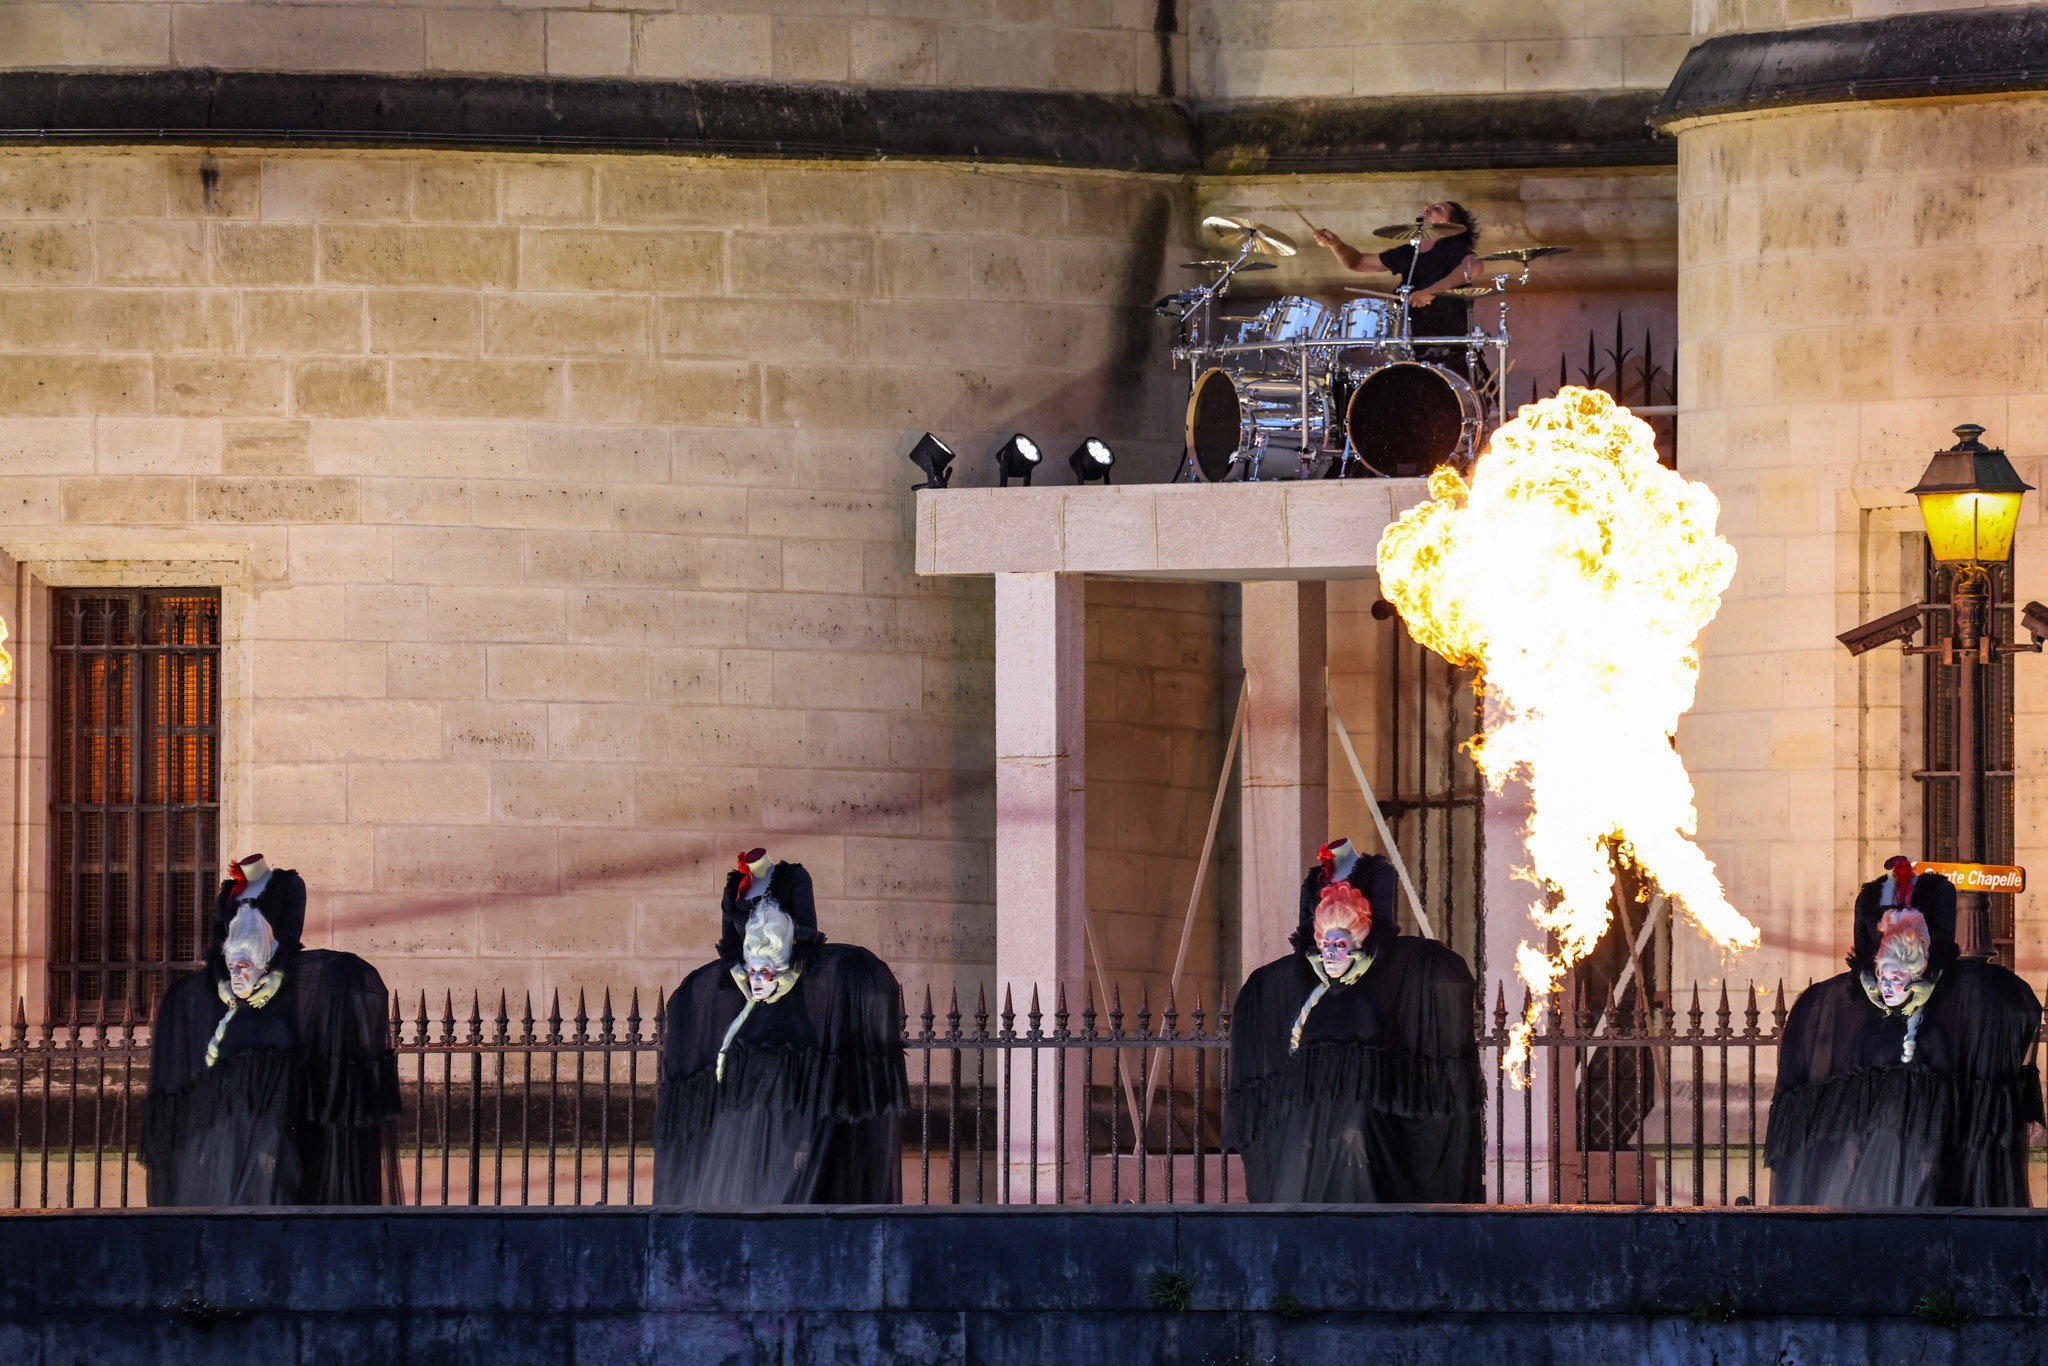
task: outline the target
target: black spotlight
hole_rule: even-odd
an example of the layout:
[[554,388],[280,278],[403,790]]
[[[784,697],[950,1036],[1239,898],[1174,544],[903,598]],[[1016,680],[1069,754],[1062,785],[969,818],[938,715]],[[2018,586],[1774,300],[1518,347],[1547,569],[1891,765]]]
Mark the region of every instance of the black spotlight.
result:
[[927,476],[925,482],[913,485],[913,489],[946,488],[949,483],[954,452],[931,433],[926,432],[908,454],[908,458]]
[[1007,487],[1012,478],[1020,478],[1025,487],[1030,485],[1032,475],[1042,459],[1042,454],[1037,444],[1019,432],[1013,435],[994,451],[999,477],[999,487]]
[[1099,481],[1106,485],[1111,482],[1110,478],[1114,457],[1111,448],[1098,438],[1088,437],[1071,454],[1068,462],[1076,477],[1077,482],[1084,485],[1092,481]]

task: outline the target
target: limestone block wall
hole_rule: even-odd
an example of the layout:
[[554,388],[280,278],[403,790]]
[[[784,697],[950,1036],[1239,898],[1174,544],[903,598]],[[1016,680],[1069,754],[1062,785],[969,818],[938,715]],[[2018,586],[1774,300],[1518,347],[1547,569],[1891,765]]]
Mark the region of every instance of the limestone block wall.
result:
[[1187,21],[1191,89],[1199,96],[1216,99],[1478,94],[1571,90],[1655,89],[1666,84],[1691,42],[1687,0],[1463,0],[1455,4],[1421,0],[1188,0]]
[[[1885,855],[1917,845],[1917,669],[1891,648],[1851,660],[1834,633],[1917,598],[1916,519],[1905,493],[1957,423],[1978,422],[2035,485],[2048,444],[2048,341],[2040,302],[2048,293],[2048,176],[2032,153],[2048,135],[2048,104],[2024,99],[1823,108],[1699,123],[1679,129],[1681,466],[1714,487],[1741,562],[1724,608],[1704,639],[1700,699],[1679,740],[1699,790],[1702,840],[1720,864],[1734,900],[1766,927],[1756,975],[1825,975],[1843,952],[1854,885],[1875,875]],[[2044,790],[2039,777],[2048,677],[2031,657],[2017,665],[2020,862],[2041,864]],[[2017,552],[2021,602],[2048,590],[2048,545],[2039,493],[2025,503]],[[2037,977],[2045,962],[2039,892],[2029,891],[2018,903],[2019,966]]]
[[1897,14],[2010,7],[2012,0],[1692,0],[1692,31],[1701,38],[1739,32],[1758,32],[1801,28],[1846,21],[1883,18]]
[[[1106,976],[1129,990],[1143,982],[1160,1003],[1170,981],[1236,698],[1234,671],[1225,679],[1227,588],[1222,585],[1091,579],[1086,622],[1088,890],[1089,912]],[[1225,862],[1235,851],[1221,828],[1194,918],[1178,999],[1185,1010],[1198,995],[1214,1021],[1223,974],[1222,902],[1235,877]],[[1234,813],[1235,777],[1225,800]]]
[[1278,259],[1276,271],[1241,277],[1240,295],[1310,294],[1336,299],[1340,284],[1367,282],[1339,267],[1329,252],[1315,246],[1293,209],[1363,250],[1374,246],[1373,228],[1414,217],[1424,205],[1445,197],[1464,203],[1480,221],[1480,252],[1540,244],[1572,247],[1572,254],[1539,261],[1528,290],[1580,294],[1672,289],[1677,261],[1676,180],[1669,168],[1597,170],[1463,171],[1433,174],[1378,174],[1308,179],[1253,177],[1204,180],[1195,186],[1198,213],[1249,216],[1290,234],[1303,248],[1295,257]]
[[[907,447],[927,427],[959,443],[963,482],[984,482],[991,438],[1021,427],[1060,453],[1092,430],[1116,444],[1131,478],[1163,478],[1174,456],[1175,407],[1149,309],[1177,207],[1170,185],[1103,175],[514,155],[21,150],[0,161],[0,550],[63,582],[171,573],[225,585],[229,690],[224,846],[302,869],[313,891],[309,937],[377,958],[395,987],[666,984],[713,941],[715,892],[736,850],[759,840],[812,868],[828,933],[875,946],[916,986],[975,980],[992,962],[989,589],[913,574]],[[47,906],[17,893],[10,947],[16,987],[36,991]],[[25,790],[15,804],[21,829],[45,796]]]
[[593,5],[582,0],[400,0],[396,3],[268,3],[264,0],[199,0],[195,3],[130,3],[126,0],[29,0],[0,7],[0,67],[216,68],[250,70],[541,75],[574,77],[733,78],[863,83],[890,86],[1019,87],[1156,94],[1179,58],[1173,35],[1157,34],[1155,0],[1113,0],[1097,5],[1015,0],[875,0],[783,0],[683,6],[652,0]]

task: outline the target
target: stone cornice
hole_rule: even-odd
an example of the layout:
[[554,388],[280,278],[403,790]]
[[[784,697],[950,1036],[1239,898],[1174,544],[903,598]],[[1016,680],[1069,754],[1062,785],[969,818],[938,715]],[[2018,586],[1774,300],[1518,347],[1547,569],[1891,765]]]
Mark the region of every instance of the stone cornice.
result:
[[1730,35],[1705,41],[1691,48],[1650,119],[1660,132],[1686,120],[1764,109],[1823,104],[2048,90],[2048,7],[2027,6],[1907,14],[1788,30]]
[[23,142],[221,141],[242,144],[520,148],[806,158],[960,158],[1160,171],[1192,168],[1196,158],[1186,115],[1170,101],[1135,97],[1001,90],[940,91],[769,82],[584,80],[473,76],[394,76],[207,71],[155,71],[134,73],[0,72],[0,140]]
[[0,71],[0,141],[19,143],[217,142],[244,145],[543,149],[831,159],[959,159],[1172,174],[1326,173],[1669,164],[1674,152],[1644,126],[1654,92],[1595,92],[1467,97],[1422,96],[1363,100],[1269,100],[1190,105],[1160,97],[1006,90],[939,90],[737,81],[648,81],[194,71],[108,73]]
[[1645,122],[1659,96],[1655,90],[1629,91],[1327,99],[1282,99],[1196,105],[1194,113],[1206,171],[1232,174],[1380,172],[1494,168],[1665,165],[1675,162],[1675,150],[1651,131]]

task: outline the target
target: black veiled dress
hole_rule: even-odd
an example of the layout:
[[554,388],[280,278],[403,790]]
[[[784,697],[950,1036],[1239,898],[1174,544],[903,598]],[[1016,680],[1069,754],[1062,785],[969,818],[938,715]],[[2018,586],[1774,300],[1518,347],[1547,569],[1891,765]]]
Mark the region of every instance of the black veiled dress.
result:
[[1383,857],[1361,853],[1348,880],[1366,895],[1375,912],[1363,949],[1372,955],[1372,966],[1351,985],[1333,984],[1308,1016],[1298,1053],[1288,1052],[1293,1023],[1320,978],[1304,956],[1313,948],[1313,913],[1323,885],[1321,869],[1312,869],[1302,885],[1300,921],[1291,941],[1296,951],[1253,972],[1241,988],[1231,1022],[1231,1088],[1226,1102],[1225,1145],[1242,1153],[1248,1198],[1257,1203],[1473,1202],[1481,1199],[1482,1088],[1474,1026],[1475,982],[1461,957],[1436,941],[1399,933],[1394,917],[1394,873]]
[[294,870],[275,869],[254,904],[271,924],[278,943],[271,965],[284,983],[261,1008],[244,1001],[221,1038],[217,1062],[206,1066],[206,1049],[228,1008],[218,989],[227,976],[221,945],[236,907],[224,882],[215,904],[207,965],[169,985],[152,1022],[150,1078],[142,1113],[142,1152],[151,1206],[371,1205],[397,1199],[396,1130],[399,1096],[395,1054],[389,1042],[385,986],[373,966],[353,954],[301,947],[306,888]]
[[800,975],[788,994],[753,1008],[727,1052],[723,1080],[717,1076],[717,1056],[727,1031],[749,1000],[730,971],[740,963],[745,922],[758,903],[739,900],[737,870],[727,876],[718,958],[689,974],[667,1004],[656,1134],[655,1195],[656,1203],[702,1207],[829,1203],[895,1203],[901,1199],[901,1121],[908,1098],[898,984],[884,962],[862,947],[827,943],[817,929],[810,878],[801,864],[779,863],[770,871],[768,892],[797,926],[792,963]]
[[1924,1007],[1911,1062],[1901,1061],[1908,1016],[1873,1002],[1859,979],[1874,972],[1881,879],[1864,886],[1856,904],[1852,969],[1802,992],[1787,1020],[1765,1144],[1775,1204],[1836,1206],[2024,1206],[2030,1203],[2026,1175],[2026,1125],[2041,1118],[2040,1085],[2033,1052],[2041,1008],[2032,990],[2012,972],[1990,963],[1958,959],[1954,936],[1956,892],[1946,879],[1930,874],[1916,878],[1911,901],[1929,923],[1932,993]]

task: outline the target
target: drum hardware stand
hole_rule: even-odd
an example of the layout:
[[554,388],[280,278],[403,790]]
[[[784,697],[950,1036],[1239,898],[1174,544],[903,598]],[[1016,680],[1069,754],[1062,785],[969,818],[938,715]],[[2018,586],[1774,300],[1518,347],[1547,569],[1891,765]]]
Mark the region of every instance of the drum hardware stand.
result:
[[1269,438],[1262,432],[1250,446],[1232,454],[1228,463],[1242,471],[1240,482],[1261,482],[1262,462],[1269,444]]

